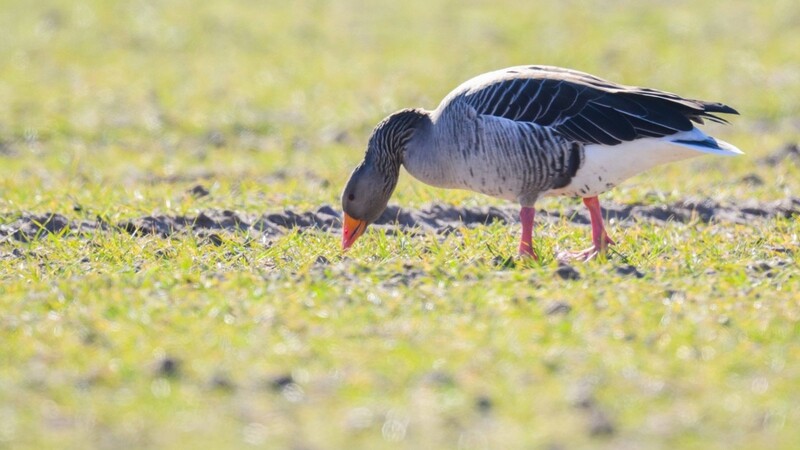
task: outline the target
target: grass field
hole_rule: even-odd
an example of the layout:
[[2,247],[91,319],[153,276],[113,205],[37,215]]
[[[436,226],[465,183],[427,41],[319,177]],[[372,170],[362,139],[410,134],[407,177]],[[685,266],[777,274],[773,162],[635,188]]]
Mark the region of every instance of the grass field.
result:
[[[705,128],[747,152],[739,158],[704,157],[651,171],[602,196],[602,202],[656,206],[700,198],[725,205],[782,201],[800,195],[800,157],[766,160],[800,138],[800,4],[796,0],[754,1],[383,1],[43,1],[1,0],[0,5],[0,411],[0,448],[241,448],[338,449],[426,448],[795,449],[800,445],[800,275],[797,263],[800,228],[797,217],[774,216],[744,221],[623,221],[609,224],[617,245],[610,257],[574,266],[578,280],[559,277],[555,251],[587,247],[590,229],[566,219],[539,222],[534,234],[541,262],[501,263],[516,252],[518,225],[500,223],[460,227],[449,235],[371,229],[344,258],[336,231],[304,228],[269,235],[252,230],[214,233],[132,234],[114,225],[148,216],[193,216],[221,209],[252,216],[333,206],[375,123],[394,110],[411,106],[433,108],[448,91],[472,75],[507,66],[532,63],[568,66],[629,84],[640,84],[732,105],[742,113],[730,125]],[[436,190],[413,181],[405,174],[392,202],[413,209],[436,203],[478,208],[506,204],[468,192]],[[72,225],[28,239],[14,239],[15,224],[29,215],[63,215]],[[537,206],[552,212],[576,206],[576,199],[548,199]],[[76,233],[78,223],[111,224]]]

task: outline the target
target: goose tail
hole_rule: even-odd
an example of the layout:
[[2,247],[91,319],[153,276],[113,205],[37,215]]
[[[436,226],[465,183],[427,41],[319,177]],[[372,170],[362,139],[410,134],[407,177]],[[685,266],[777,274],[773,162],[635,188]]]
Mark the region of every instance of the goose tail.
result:
[[662,138],[673,144],[692,149],[700,152],[726,156],[732,156],[744,154],[739,148],[725,141],[710,136],[696,128],[690,131],[679,133]]

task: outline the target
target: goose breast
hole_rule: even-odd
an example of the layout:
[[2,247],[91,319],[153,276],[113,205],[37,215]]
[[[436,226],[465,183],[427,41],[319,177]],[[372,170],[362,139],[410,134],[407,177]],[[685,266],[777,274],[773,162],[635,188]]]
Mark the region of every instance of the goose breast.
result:
[[433,113],[430,126],[424,130],[419,130],[407,145],[404,157],[404,165],[409,173],[419,180],[436,187],[465,189],[500,198],[517,201],[529,197],[536,197],[539,193],[564,186],[581,165],[583,146],[557,135],[547,128],[528,122],[518,122],[500,117],[478,114],[472,106],[456,98]]

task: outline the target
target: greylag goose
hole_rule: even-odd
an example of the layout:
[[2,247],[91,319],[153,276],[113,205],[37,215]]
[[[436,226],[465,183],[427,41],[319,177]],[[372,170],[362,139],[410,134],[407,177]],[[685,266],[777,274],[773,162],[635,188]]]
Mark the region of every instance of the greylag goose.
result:
[[686,159],[703,154],[732,155],[743,153],[732,145],[709,136],[693,125],[708,120],[720,123],[728,123],[714,113],[739,114],[736,110],[724,104],[690,99],[659,90],[622,85],[574,70],[547,66],[518,66],[487,73],[468,80],[447,95],[435,110],[405,109],[390,115],[376,126],[368,142],[364,159],[353,171],[342,195],[344,215],[342,245],[345,250],[382,214],[397,184],[401,165],[416,179],[433,186],[471,190],[495,197],[519,202],[522,232],[519,254],[537,258],[531,241],[536,200],[542,196],[557,195],[581,197],[589,212],[593,245],[585,251],[561,255],[570,258],[590,259],[614,243],[605,230],[598,196],[630,177],[661,164]]

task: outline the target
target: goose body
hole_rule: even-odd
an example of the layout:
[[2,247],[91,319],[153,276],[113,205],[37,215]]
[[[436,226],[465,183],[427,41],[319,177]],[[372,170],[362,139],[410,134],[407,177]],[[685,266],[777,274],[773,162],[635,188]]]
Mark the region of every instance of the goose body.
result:
[[347,248],[384,209],[395,187],[401,164],[416,179],[436,187],[465,189],[520,203],[523,229],[520,253],[535,257],[530,240],[534,204],[541,196],[562,195],[582,197],[592,216],[593,247],[574,256],[589,258],[612,243],[604,229],[597,196],[630,177],[659,165],[705,154],[732,155],[741,153],[736,147],[709,136],[694,126],[706,120],[725,123],[717,113],[738,114],[734,109],[722,104],[688,99],[658,90],[620,85],[578,71],[546,66],[519,66],[484,74],[467,81],[448,94],[435,110],[409,109],[391,115],[376,127],[368,144],[364,162],[354,171],[342,197],[345,220],[342,245]]

